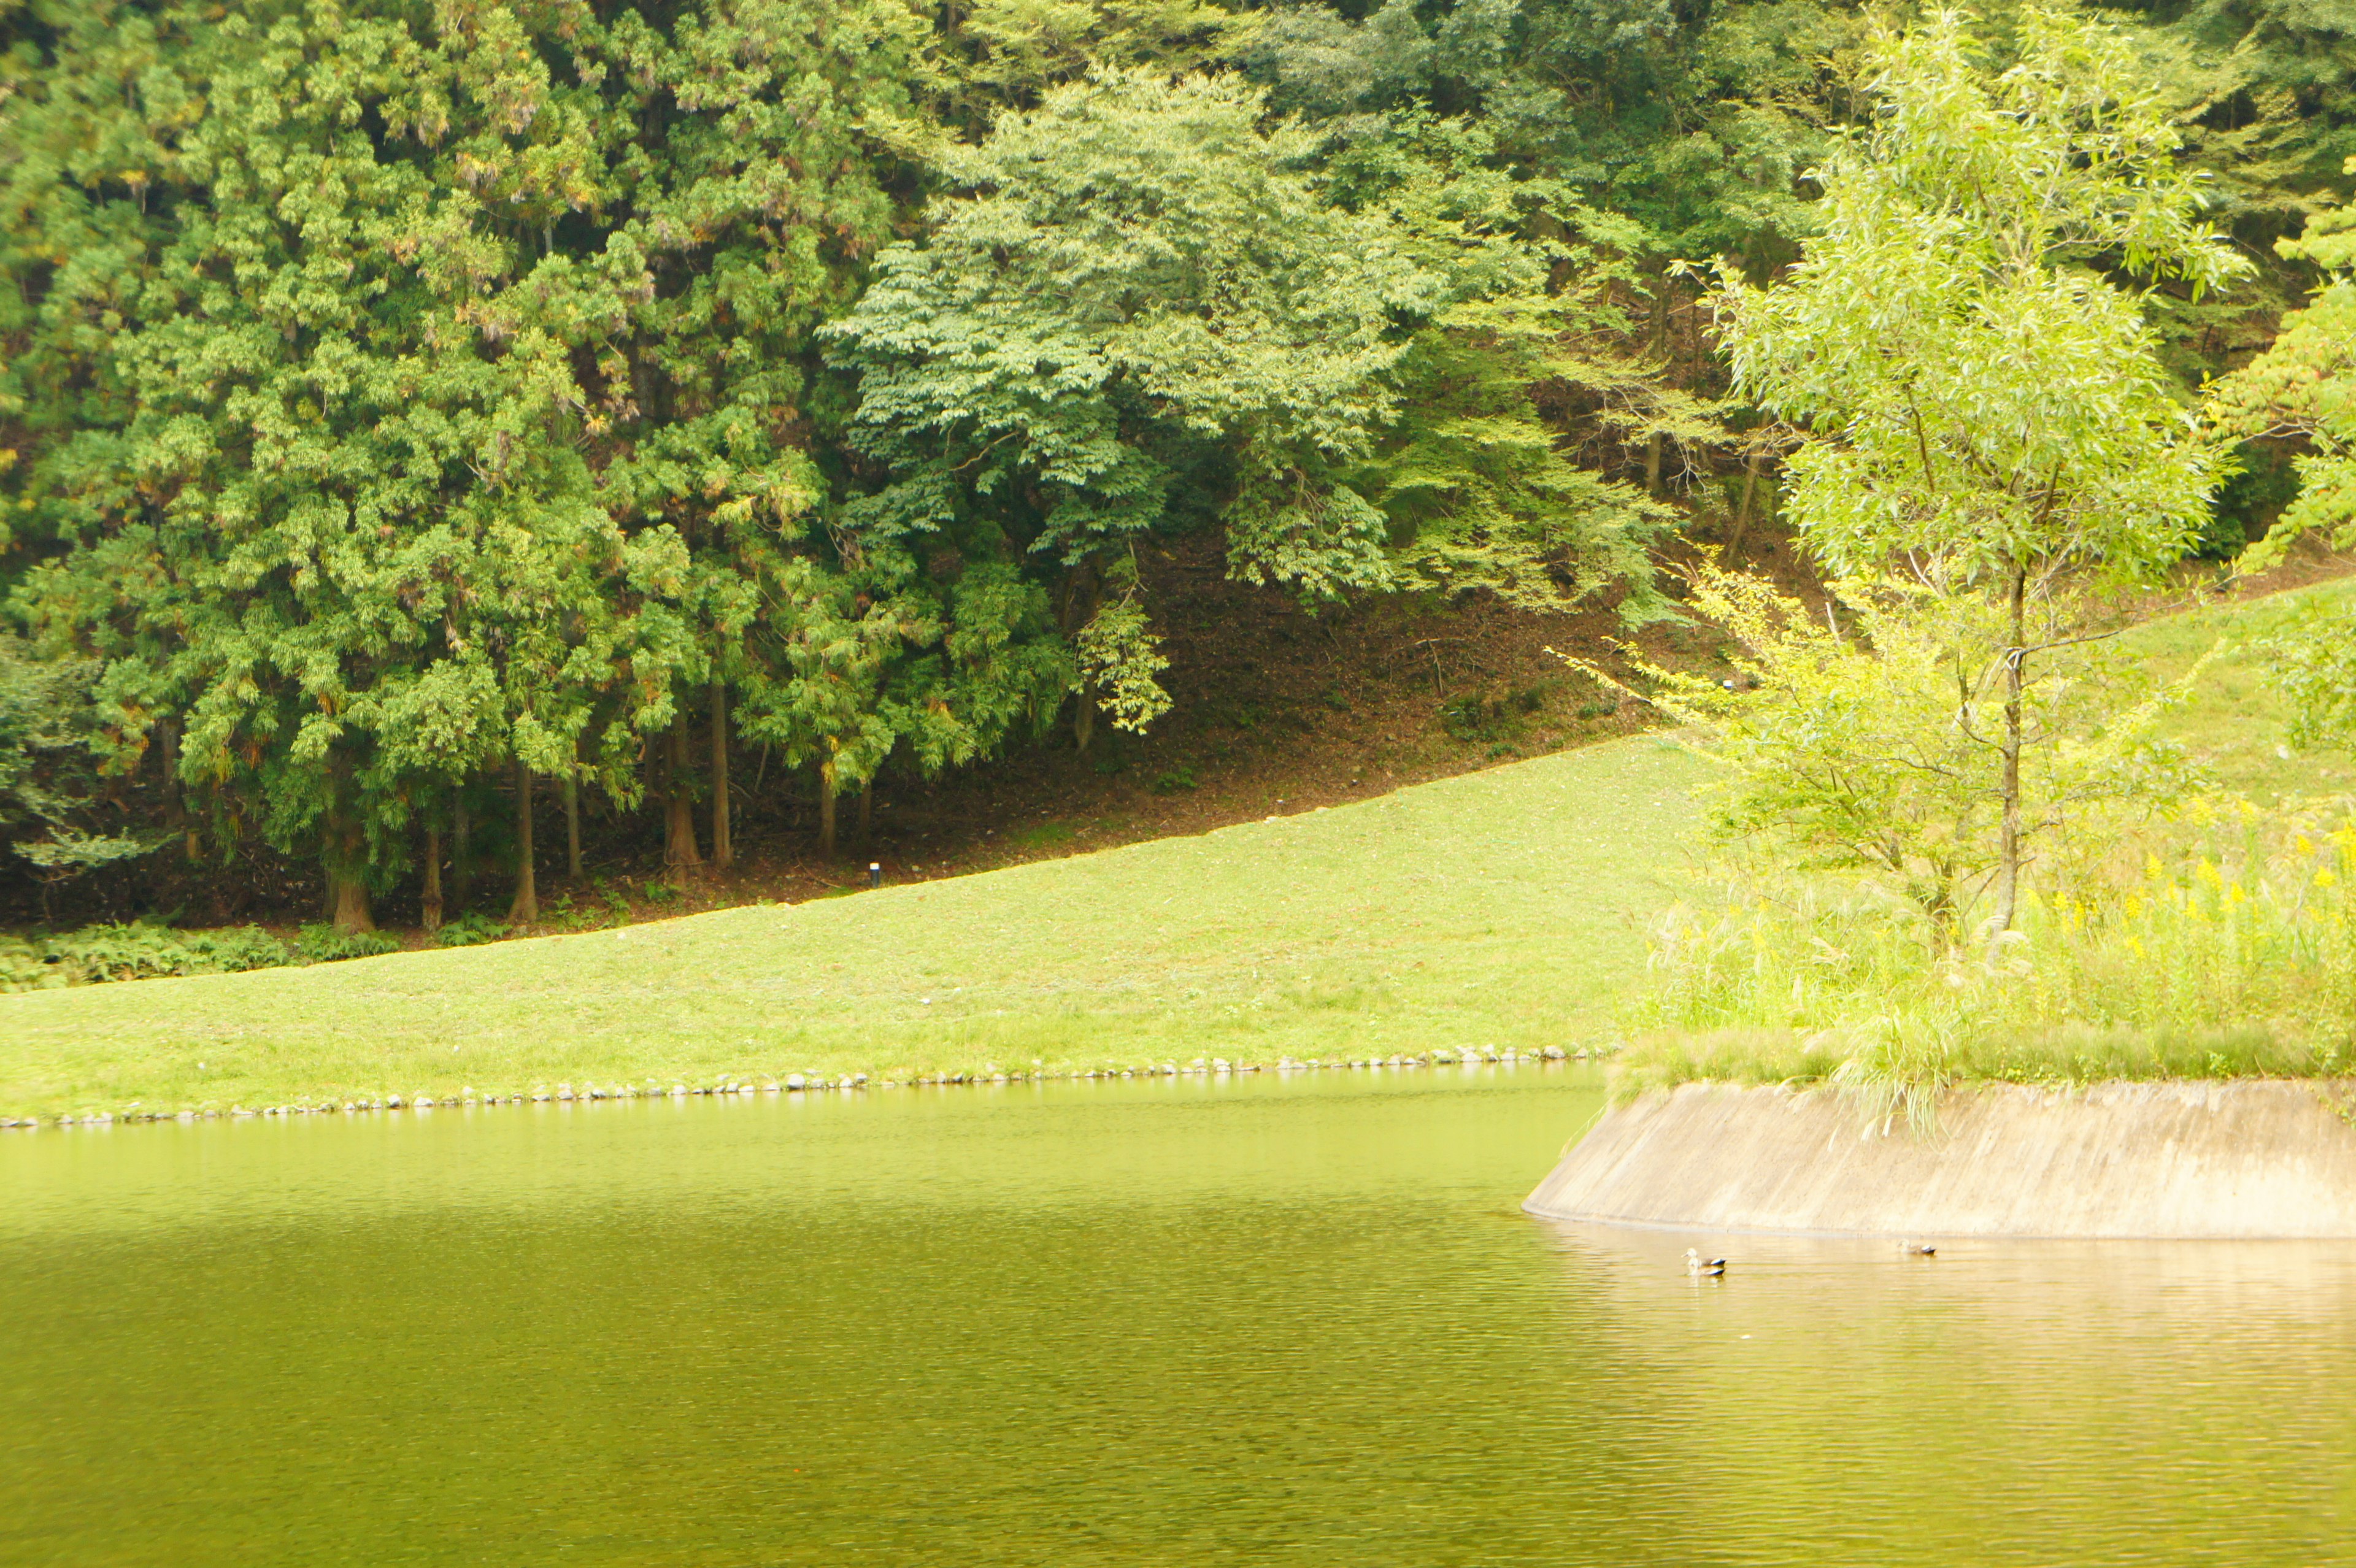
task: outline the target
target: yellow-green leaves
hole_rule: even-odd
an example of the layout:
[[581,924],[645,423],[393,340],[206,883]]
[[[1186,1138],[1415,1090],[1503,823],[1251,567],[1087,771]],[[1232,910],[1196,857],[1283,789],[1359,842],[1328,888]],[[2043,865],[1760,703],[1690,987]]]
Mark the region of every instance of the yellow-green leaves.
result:
[[1159,651],[1160,643],[1134,599],[1126,597],[1102,604],[1093,618],[1074,636],[1078,669],[1116,728],[1140,732],[1170,708],[1170,699],[1155,678],[1170,663]]
[[2129,576],[2178,560],[2202,521],[2217,470],[2213,448],[2179,406],[2136,298],[2091,269],[2111,257],[2144,276],[2211,288],[2246,269],[2198,219],[2199,190],[2169,160],[2175,135],[2119,39],[2098,26],[2038,11],[2023,16],[2023,59],[2000,73],[1983,69],[1974,39],[1954,15],[1879,42],[1878,112],[1826,165],[1823,225],[1785,282],[1761,289],[1729,275],[1715,298],[1739,392],[1809,432],[1790,467],[1790,507],[1816,551],[1841,571],[1874,571],[1896,556],[1926,556],[1954,577],[2094,571]]

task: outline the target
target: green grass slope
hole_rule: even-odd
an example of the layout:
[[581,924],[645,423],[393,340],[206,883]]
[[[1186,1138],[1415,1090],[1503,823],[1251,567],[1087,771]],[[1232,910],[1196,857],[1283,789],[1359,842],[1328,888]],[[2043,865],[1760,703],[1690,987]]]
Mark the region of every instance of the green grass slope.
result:
[[2345,613],[2356,601],[2356,578],[2342,578],[2258,599],[2222,603],[2147,624],[2128,634],[2126,644],[2158,674],[2175,677],[2212,647],[2219,650],[2188,700],[2167,717],[2162,729],[2204,760],[2219,784],[2266,804],[2283,796],[2337,795],[2356,788],[2356,767],[2346,754],[2331,752],[2292,752],[2284,741],[2291,713],[2272,674],[2267,641],[2293,631],[2309,615]]
[[[791,905],[743,908],[596,933],[295,968],[0,997],[0,1117],[320,1102],[342,1097],[525,1092],[541,1083],[712,1082],[719,1076],[1090,1067],[1210,1057],[1253,1061],[1475,1046],[1574,1046],[1608,1030],[1618,992],[1643,973],[1642,923],[1686,867],[1701,764],[1661,740],[1640,736],[1422,785],[1368,802],[972,876]],[[2344,793],[2352,774],[2346,757],[2283,753],[2284,709],[2262,643],[2309,613],[2356,602],[2353,580],[2154,622],[2127,641],[2162,674],[2179,670],[2222,638],[2229,647],[2168,724],[2229,786],[2262,796]]]
[[1607,1021],[1611,994],[1642,968],[1641,916],[1665,897],[1661,873],[1678,864],[1699,764],[1660,741],[1642,736],[1415,787],[1374,801],[964,878],[784,906],[757,906],[576,935],[253,973],[112,985],[0,997],[0,1116],[253,1105],[367,1095],[526,1091],[541,1083],[709,1082],[721,1074],[872,1073],[1139,1063],[1206,1056],[1254,1061],[1468,1046],[1574,1046]]

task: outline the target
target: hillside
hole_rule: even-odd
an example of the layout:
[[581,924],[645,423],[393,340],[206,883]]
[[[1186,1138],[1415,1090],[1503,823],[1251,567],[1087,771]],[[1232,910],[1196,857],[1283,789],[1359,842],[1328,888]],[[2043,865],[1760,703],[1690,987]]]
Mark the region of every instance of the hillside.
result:
[[[971,1071],[990,1066],[1096,1067],[1219,1056],[1256,1061],[1443,1048],[1579,1046],[1609,1030],[1614,992],[1642,972],[1641,923],[1686,866],[1699,764],[1662,740],[1638,734],[1333,806],[1285,805],[1265,820],[924,883],[565,935],[330,965],[0,997],[0,1115],[56,1115],[98,1108],[217,1106],[373,1095],[525,1091],[539,1083]],[[2347,760],[2281,753],[2282,715],[2256,644],[2309,607],[2356,599],[2356,581],[2340,580],[2151,623],[2130,635],[2158,670],[2173,670],[2222,637],[2230,646],[2170,725],[2229,786],[2259,794],[2344,792]]]
[[[1232,581],[1215,540],[1197,536],[1141,552],[1141,571],[1169,639],[1171,709],[1141,736],[1100,725],[1087,753],[1075,751],[1067,718],[1053,734],[1011,746],[1004,755],[927,778],[912,769],[888,769],[874,789],[870,834],[860,835],[855,802],[843,803],[839,854],[819,853],[815,783],[754,748],[738,757],[731,779],[736,865],[679,878],[665,869],[660,802],[626,814],[584,797],[584,880],[567,881],[562,815],[552,796],[539,805],[539,879],[548,929],[730,907],[763,899],[793,902],[863,882],[866,863],[878,859],[894,882],[929,880],[1257,820],[1271,813],[1371,798],[1406,786],[1639,731],[1645,719],[1565,669],[1549,645],[1611,662],[1612,640],[1629,635],[1607,596],[1575,614],[1533,614],[1484,597],[1374,596],[1311,612],[1284,591]],[[68,886],[57,895],[56,925],[157,916],[193,927],[255,922],[284,933],[320,916],[317,867],[280,856],[250,833],[229,858],[194,864],[168,850]],[[501,918],[512,888],[508,800],[477,824],[469,900],[459,900],[455,864],[444,880],[448,913]],[[377,902],[378,922],[404,944],[423,946],[414,872]],[[37,924],[40,891],[22,871],[0,864],[0,929]],[[1635,635],[1650,657],[1673,664],[1709,656],[1707,638],[1659,623]],[[1791,573],[1792,551],[1782,536],[1755,528],[1743,555],[1753,568]],[[707,803],[697,809],[702,845],[710,843]]]
[[1637,737],[1405,790],[1378,800],[944,881],[780,906],[752,906],[616,930],[323,965],[0,997],[0,1115],[56,1114],[89,1107],[214,1105],[627,1080],[707,1082],[724,1073],[953,1071],[1042,1060],[1066,1067],[1224,1055],[1256,1060],[1455,1046],[1574,1044],[1603,1022],[1607,996],[1642,964],[1635,917],[1661,896],[1656,874],[1689,818],[1694,763],[1657,740]]

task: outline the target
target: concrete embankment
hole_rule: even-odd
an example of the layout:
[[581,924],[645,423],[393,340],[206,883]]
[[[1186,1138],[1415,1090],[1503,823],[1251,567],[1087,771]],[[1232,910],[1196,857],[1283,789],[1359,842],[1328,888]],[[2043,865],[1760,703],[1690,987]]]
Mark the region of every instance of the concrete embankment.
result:
[[1542,1217],[1709,1230],[1895,1235],[2080,1238],[2356,1238],[2356,1130],[2320,1083],[2244,1080],[2215,1083],[2112,1083],[2063,1092],[1996,1084],[1949,1093],[1933,1133],[1917,1137],[1902,1123],[1863,1125],[1857,1104],[1837,1093],[1693,1083],[1612,1108],[1566,1156],[1524,1206]]

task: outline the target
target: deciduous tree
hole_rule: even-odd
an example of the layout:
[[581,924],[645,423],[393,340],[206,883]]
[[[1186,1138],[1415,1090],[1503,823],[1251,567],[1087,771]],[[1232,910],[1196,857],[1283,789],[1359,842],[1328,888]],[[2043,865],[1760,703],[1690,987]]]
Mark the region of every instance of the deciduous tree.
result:
[[1983,682],[2002,697],[1985,741],[1998,804],[1996,923],[2013,924],[2022,861],[2030,687],[2044,656],[2085,635],[2071,589],[2085,580],[2148,577],[2182,557],[2205,517],[2219,466],[2214,444],[2175,397],[2138,299],[2095,267],[2211,289],[2244,269],[2200,218],[2201,187],[2172,161],[2179,136],[2126,43],[2109,28],[2055,13],[2024,13],[2018,64],[1992,71],[1960,15],[1877,39],[1873,115],[1823,167],[1823,225],[1786,279],[1762,289],[1727,267],[1715,302],[1740,394],[1805,431],[1789,465],[1788,509],[1819,559],[1847,576],[1901,571],[1941,592],[1982,596],[2000,612],[1957,713],[1968,720]]

